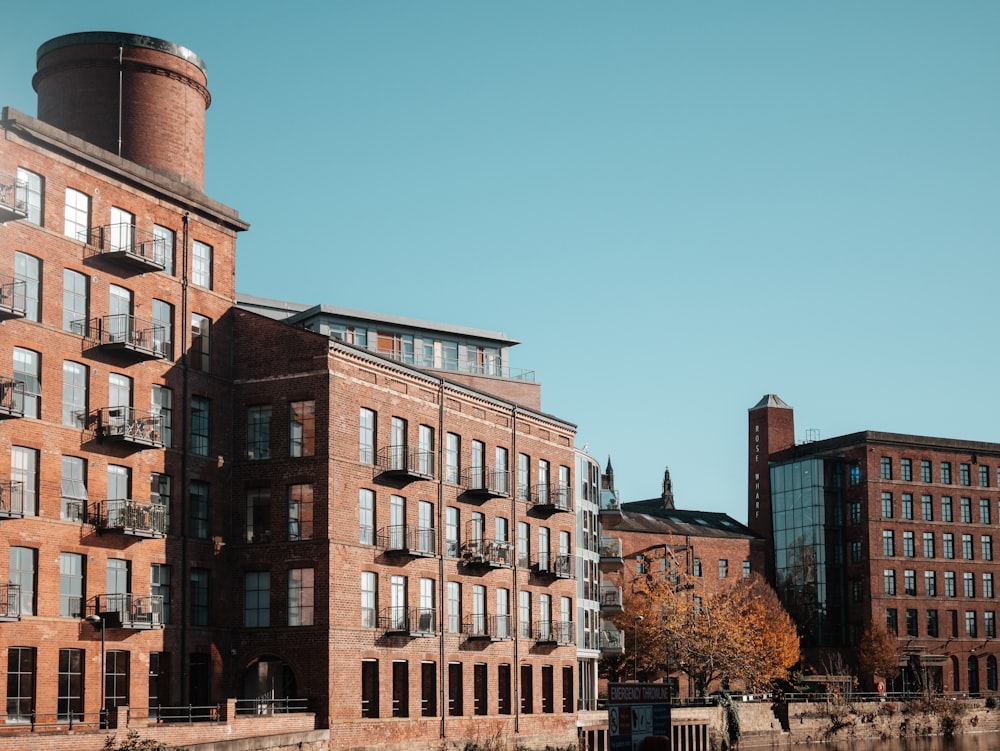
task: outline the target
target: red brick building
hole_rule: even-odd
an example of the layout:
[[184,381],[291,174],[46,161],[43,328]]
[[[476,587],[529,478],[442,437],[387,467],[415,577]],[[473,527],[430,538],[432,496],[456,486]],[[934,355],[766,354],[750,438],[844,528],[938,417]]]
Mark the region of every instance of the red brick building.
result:
[[896,689],[928,686],[937,690],[974,693],[997,691],[995,578],[1000,575],[994,551],[1000,512],[1000,444],[868,431],[796,444],[792,409],[775,395],[767,395],[749,411],[748,496],[750,527],[767,539],[774,585],[803,632],[803,643],[817,668],[820,655],[837,649],[851,659],[865,626],[880,621],[900,637],[902,673]]

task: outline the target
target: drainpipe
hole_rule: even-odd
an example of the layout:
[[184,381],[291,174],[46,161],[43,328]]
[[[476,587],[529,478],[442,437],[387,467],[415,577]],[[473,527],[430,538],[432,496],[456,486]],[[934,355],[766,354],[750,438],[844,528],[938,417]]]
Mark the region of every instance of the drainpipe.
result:
[[[514,580],[513,593],[514,601],[512,607],[517,615],[514,643],[514,656],[512,670],[514,713],[514,732],[519,734],[520,710],[520,674],[519,649],[521,636],[520,631],[520,613],[519,592],[517,588],[517,577],[518,565],[517,554],[515,550],[514,563]],[[517,420],[518,410],[517,405],[512,405],[512,412],[511,456],[509,460],[516,468],[518,463],[517,442]],[[516,514],[519,492],[517,471],[512,472],[511,484],[512,506],[512,520],[515,538],[517,533],[517,521]]]
[[446,682],[447,671],[445,642],[446,636],[446,616],[445,612],[446,594],[445,569],[444,508],[444,443],[445,427],[444,423],[445,407],[445,381],[439,378],[439,407],[437,445],[438,457],[437,499],[438,515],[438,532],[437,537],[439,556],[439,607],[438,611],[439,637],[439,681],[440,737],[446,738],[446,717],[447,713],[446,690]]
[[182,581],[179,588],[180,598],[181,625],[180,642],[181,662],[180,671],[182,703],[189,703],[188,667],[189,657],[187,652],[188,632],[190,613],[186,601],[189,589],[188,584],[190,576],[188,545],[188,522],[187,503],[189,482],[187,450],[189,438],[189,405],[190,395],[189,372],[189,352],[188,337],[190,333],[189,320],[189,272],[190,214],[186,211],[183,217],[182,248],[182,268],[181,285],[182,291],[181,314],[181,331],[184,337],[173,337],[181,340],[182,352],[181,361],[182,387],[182,395],[180,415],[181,423],[181,461],[179,494],[181,525],[181,560],[185,563],[181,568]]

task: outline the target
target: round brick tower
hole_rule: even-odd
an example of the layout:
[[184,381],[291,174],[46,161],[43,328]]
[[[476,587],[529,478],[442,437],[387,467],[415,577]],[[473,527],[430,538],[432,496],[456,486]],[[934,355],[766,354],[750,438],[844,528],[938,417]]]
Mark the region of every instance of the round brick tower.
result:
[[38,96],[38,119],[141,165],[174,173],[203,188],[204,171],[205,112],[212,101],[207,86],[207,70],[202,60],[188,49],[166,41],[146,36],[113,32],[81,32],[53,38],[39,47],[33,86]]

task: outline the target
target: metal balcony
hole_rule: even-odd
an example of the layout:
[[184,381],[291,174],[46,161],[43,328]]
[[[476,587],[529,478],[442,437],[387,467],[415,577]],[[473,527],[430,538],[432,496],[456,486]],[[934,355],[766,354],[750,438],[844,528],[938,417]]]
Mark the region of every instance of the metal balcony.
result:
[[163,597],[158,595],[139,595],[130,593],[97,594],[93,604],[88,606],[88,611],[100,616],[106,627],[133,630],[157,629],[163,627]]
[[509,498],[511,493],[510,476],[509,471],[486,466],[470,468],[460,475],[460,484],[463,488],[463,495],[468,498],[479,500],[487,500],[491,498]]
[[600,611],[602,615],[616,615],[624,612],[623,603],[622,588],[613,586],[602,586],[600,593]]
[[570,579],[575,578],[575,556],[566,554],[562,555],[552,555],[549,553],[544,552],[538,554],[534,567],[535,573],[541,576],[549,576],[557,578]]
[[512,544],[506,541],[479,539],[471,539],[461,545],[461,561],[466,566],[474,567],[478,566],[490,568],[512,568],[514,552]]
[[406,481],[435,479],[435,452],[424,450],[403,445],[391,445],[379,449],[376,458],[376,465],[382,475]]
[[7,276],[0,275],[0,320],[7,319],[23,318],[26,313],[26,281]]
[[24,516],[23,505],[23,483],[14,480],[6,479],[0,481],[0,519],[6,519],[21,518]]
[[124,355],[135,361],[159,359],[166,359],[170,344],[166,340],[166,330],[164,326],[141,319],[129,314],[113,314],[88,320],[74,321],[72,325],[75,331],[83,335],[90,347],[99,348],[103,351]]
[[575,644],[575,637],[573,623],[572,621],[543,621],[535,622],[533,630],[536,644],[543,644],[570,645]]
[[10,622],[19,621],[21,617],[20,610],[20,598],[21,594],[20,585],[12,583],[2,583],[0,586],[0,622]]
[[432,527],[414,527],[405,525],[391,525],[378,530],[376,537],[376,545],[387,553],[423,557],[432,557],[436,555],[436,530]]
[[602,629],[600,632],[600,649],[603,654],[610,655],[620,655],[625,653],[624,640],[624,632],[616,629]]
[[24,386],[23,382],[13,380],[12,378],[0,377],[0,419],[17,418],[23,417],[24,413]]
[[378,617],[378,626],[387,634],[402,634],[415,637],[425,637],[437,635],[436,609],[432,608],[408,608],[404,606],[392,606],[382,610]]
[[115,532],[129,536],[145,538],[158,538],[166,536],[169,528],[169,513],[166,505],[129,499],[110,499],[93,504],[90,519],[99,532]]
[[549,512],[573,512],[573,498],[571,486],[562,484],[538,484],[531,488],[530,501],[532,508]]
[[514,632],[511,617],[507,615],[498,615],[474,614],[464,621],[462,632],[469,640],[505,641],[514,639]]
[[162,417],[149,412],[141,411],[131,407],[104,407],[95,412],[97,440],[119,441],[141,447],[163,448],[164,444],[162,440]]
[[142,271],[160,271],[165,268],[168,249],[165,238],[159,238],[150,233],[129,224],[112,224],[93,228],[85,239],[90,257],[103,259],[121,266]]
[[27,218],[28,214],[27,195],[27,183],[9,174],[0,174],[0,224]]
[[603,572],[608,572],[622,569],[624,564],[621,539],[617,538],[601,536],[599,548],[599,569]]

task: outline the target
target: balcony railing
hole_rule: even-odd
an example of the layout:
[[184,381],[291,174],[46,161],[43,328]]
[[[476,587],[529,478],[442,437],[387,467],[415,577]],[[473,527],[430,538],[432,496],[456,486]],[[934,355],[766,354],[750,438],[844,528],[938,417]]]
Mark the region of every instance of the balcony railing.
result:
[[5,479],[0,481],[0,519],[5,519],[20,518],[24,516],[23,503],[23,483],[15,480]]
[[165,359],[168,355],[170,345],[167,339],[165,326],[141,319],[129,314],[122,313],[96,317],[88,321],[80,320],[72,322],[73,330],[83,335],[89,345],[107,351],[125,354],[135,360],[150,359]]
[[612,571],[621,568],[624,564],[623,560],[622,543],[620,538],[601,536],[599,548],[599,568],[603,571]]
[[0,585],[0,621],[8,622],[20,620],[21,589],[19,584],[9,583],[4,583]]
[[[536,378],[535,371],[504,366],[497,362],[468,362],[444,359],[425,356],[413,352],[373,347],[369,350],[375,352],[382,357],[404,364],[420,368],[453,372],[470,375],[475,375],[534,382]],[[343,337],[333,335],[339,339]]]
[[602,490],[600,495],[599,508],[599,514],[606,515],[612,517],[621,517],[621,505],[618,491],[614,490]]
[[509,497],[511,492],[510,475],[509,471],[486,466],[470,468],[461,474],[460,483],[464,490],[465,496],[472,498],[484,500],[491,498],[504,497]]
[[624,654],[625,650],[624,645],[624,632],[616,629],[605,629],[600,631],[600,649],[604,654],[615,655]]
[[91,612],[101,617],[106,628],[117,628],[133,630],[163,628],[163,597],[159,595],[141,595],[130,593],[109,593],[95,596],[93,604],[88,606],[88,616]]
[[119,406],[102,408],[96,411],[96,434],[98,439],[120,441],[141,446],[156,447],[163,447],[162,432],[162,416],[130,407]]
[[531,489],[530,500],[533,507],[537,509],[556,512],[573,512],[573,498],[571,486],[564,484],[538,484]]
[[512,566],[514,552],[512,544],[506,541],[483,539],[471,539],[463,543],[461,547],[461,561],[468,566],[484,566],[494,568],[506,568]]
[[463,633],[469,640],[481,640],[500,641],[513,639],[514,634],[512,621],[510,615],[496,615],[474,614],[466,619],[463,624]]
[[404,525],[391,525],[378,530],[376,537],[376,545],[388,553],[428,557],[436,555],[436,530],[432,527],[415,527]]
[[614,586],[602,586],[600,593],[600,609],[602,614],[619,614],[624,612],[623,605],[622,588]]
[[551,621],[544,620],[538,621],[534,624],[534,634],[536,643],[546,644],[571,645],[575,643],[575,635],[572,621]]
[[437,630],[436,613],[435,608],[408,608],[404,606],[391,606],[382,610],[378,618],[378,626],[387,633],[400,634],[406,634],[412,636],[434,636]]
[[24,386],[23,382],[14,380],[12,378],[0,377],[0,419],[24,417]]
[[433,451],[402,445],[391,445],[379,449],[376,458],[376,465],[382,474],[405,480],[433,479],[435,475],[435,455]]
[[0,319],[24,318],[26,311],[26,281],[7,276],[0,275]]
[[537,556],[535,566],[536,573],[540,575],[552,576],[556,578],[575,578],[575,556],[567,554],[557,555],[553,555],[547,552],[540,552]]
[[126,535],[145,538],[165,537],[169,527],[169,513],[166,505],[129,499],[109,499],[94,504],[91,513],[91,522],[102,532],[118,532]]
[[9,221],[25,219],[28,215],[27,194],[27,183],[9,174],[0,174],[0,225]]
[[165,269],[168,249],[166,238],[157,237],[152,234],[126,223],[118,223],[93,228],[85,239],[91,257],[100,257],[119,264],[144,270],[159,271]]

